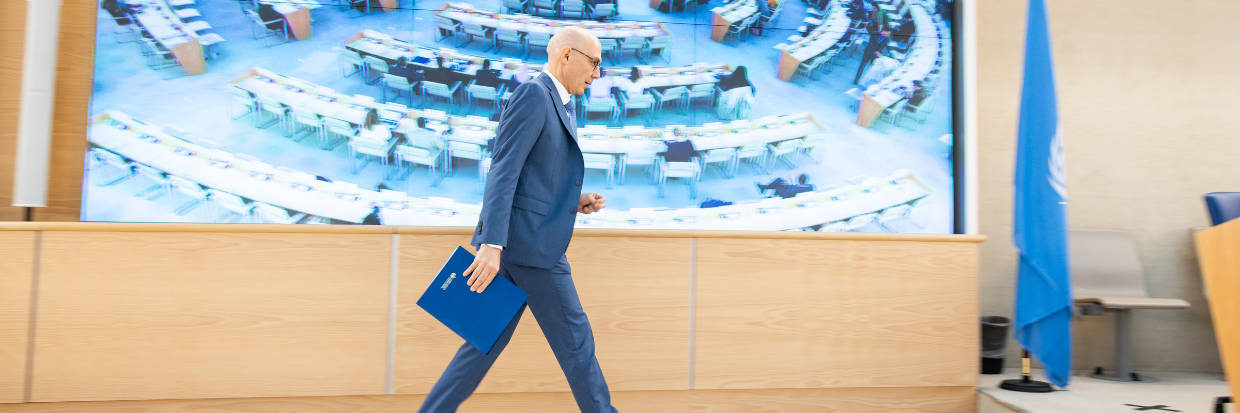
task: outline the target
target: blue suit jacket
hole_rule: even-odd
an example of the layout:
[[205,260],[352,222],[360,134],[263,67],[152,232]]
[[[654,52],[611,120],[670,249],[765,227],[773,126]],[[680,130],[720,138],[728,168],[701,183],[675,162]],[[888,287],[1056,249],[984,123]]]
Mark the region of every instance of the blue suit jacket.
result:
[[504,262],[540,268],[552,268],[565,253],[573,231],[584,173],[584,160],[577,143],[576,130],[570,130],[569,121],[562,102],[551,78],[546,73],[520,85],[503,108],[493,149],[492,164],[486,183],[482,211],[471,243],[476,247],[483,243],[505,246],[502,254]]

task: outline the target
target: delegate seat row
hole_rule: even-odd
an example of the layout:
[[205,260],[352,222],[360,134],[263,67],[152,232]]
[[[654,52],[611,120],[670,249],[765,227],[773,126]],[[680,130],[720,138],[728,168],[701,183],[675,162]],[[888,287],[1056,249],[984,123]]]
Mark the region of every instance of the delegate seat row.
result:
[[479,9],[464,3],[449,3],[436,13],[435,17],[438,34],[436,42],[448,37],[465,40],[464,44],[458,40],[458,48],[478,38],[491,39],[493,47],[501,42],[521,44],[527,54],[545,47],[551,36],[564,27],[576,26],[589,31],[603,41],[617,45],[610,50],[632,50],[636,56],[642,51],[670,48],[672,37],[671,32],[660,22],[599,22],[549,19],[521,14],[508,14]]
[[[224,41],[223,37],[211,31],[213,26],[201,19],[201,14],[195,7],[195,0],[105,0],[100,6],[112,16],[114,40],[121,43],[133,42],[137,45],[146,65],[155,70],[178,68],[186,75],[195,75],[207,72],[206,60],[211,57],[210,46]],[[171,73],[166,77],[176,77]]]

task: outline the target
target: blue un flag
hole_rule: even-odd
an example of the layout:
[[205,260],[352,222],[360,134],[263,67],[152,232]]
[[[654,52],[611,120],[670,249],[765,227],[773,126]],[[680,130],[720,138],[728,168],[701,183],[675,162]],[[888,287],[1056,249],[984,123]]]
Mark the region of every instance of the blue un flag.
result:
[[1047,378],[1056,386],[1065,387],[1070,380],[1072,342],[1071,323],[1073,304],[1068,248],[1066,165],[1057,107],[1050,38],[1045,4],[1045,0],[1030,0],[1029,6],[1024,74],[1019,125],[1015,178],[1014,221],[1014,242],[1020,253],[1016,297],[1014,338],[1044,365]]

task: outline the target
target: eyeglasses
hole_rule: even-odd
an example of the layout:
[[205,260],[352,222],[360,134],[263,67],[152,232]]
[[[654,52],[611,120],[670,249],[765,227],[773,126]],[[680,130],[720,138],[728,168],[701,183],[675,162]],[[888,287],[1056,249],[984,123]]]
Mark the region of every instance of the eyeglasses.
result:
[[569,47],[578,53],[579,53],[588,59],[592,64],[594,69],[598,69],[601,64],[601,59],[595,59],[577,49]]

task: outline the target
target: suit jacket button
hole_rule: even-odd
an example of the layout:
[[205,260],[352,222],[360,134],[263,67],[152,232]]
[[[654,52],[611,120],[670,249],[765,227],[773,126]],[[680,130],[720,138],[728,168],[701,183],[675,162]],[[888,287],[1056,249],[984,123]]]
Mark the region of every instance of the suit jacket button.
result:
[[581,186],[582,184],[583,183],[579,180],[578,180],[575,182],[576,186]]
[[572,208],[574,209],[571,209],[569,213],[572,214],[573,214],[577,213],[577,209],[576,208]]

